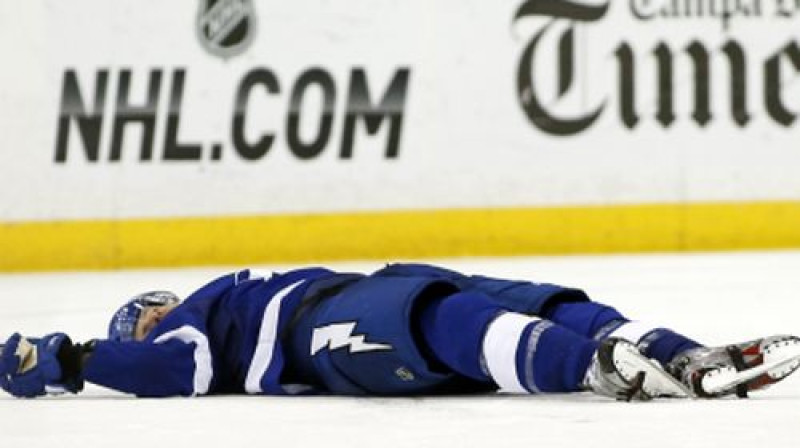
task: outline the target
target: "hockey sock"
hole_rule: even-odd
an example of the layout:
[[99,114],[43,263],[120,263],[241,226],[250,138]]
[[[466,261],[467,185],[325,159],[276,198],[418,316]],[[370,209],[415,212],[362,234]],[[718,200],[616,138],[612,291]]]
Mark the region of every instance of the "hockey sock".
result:
[[463,292],[430,303],[422,313],[420,325],[425,342],[439,361],[458,373],[482,381],[493,381],[505,392],[529,393],[550,392],[566,392],[580,390],[582,381],[599,344],[550,321],[510,311],[499,306],[488,297],[478,292]]
[[620,337],[628,340],[636,344],[641,352],[648,357],[656,360],[663,364],[667,364],[676,356],[683,351],[702,346],[699,343],[685,336],[666,328],[653,326],[639,322],[626,322],[617,326],[614,330],[609,332],[605,337]]
[[[567,302],[558,304],[546,311],[543,317],[567,328],[579,334],[588,338],[594,338],[602,330],[607,328],[616,323],[615,328],[628,321],[616,309],[596,302],[587,302]],[[598,340],[603,340],[601,336]]]
[[576,332],[581,335],[600,341],[612,336],[624,338],[636,344],[644,355],[665,364],[669,362],[677,355],[686,350],[701,346],[697,342],[666,328],[658,327],[639,322],[631,322],[614,308],[595,302],[569,302],[558,304],[548,311],[545,317]]
[[659,328],[649,333],[642,338],[637,345],[642,353],[649,358],[655,359],[665,365],[673,360],[679,354],[687,350],[700,347],[699,343],[671,330],[663,328]]

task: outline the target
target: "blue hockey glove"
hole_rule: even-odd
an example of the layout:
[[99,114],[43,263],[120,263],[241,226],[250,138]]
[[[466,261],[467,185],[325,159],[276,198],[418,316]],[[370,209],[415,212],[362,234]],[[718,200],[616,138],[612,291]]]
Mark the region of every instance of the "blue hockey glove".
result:
[[59,351],[73,346],[70,339],[65,333],[53,333],[38,339],[33,338],[29,339],[22,337],[19,333],[15,333],[7,340],[0,356],[0,387],[14,396],[31,398],[44,395],[48,393],[78,392],[82,387],[82,381],[77,381],[73,379],[66,380],[59,359]]

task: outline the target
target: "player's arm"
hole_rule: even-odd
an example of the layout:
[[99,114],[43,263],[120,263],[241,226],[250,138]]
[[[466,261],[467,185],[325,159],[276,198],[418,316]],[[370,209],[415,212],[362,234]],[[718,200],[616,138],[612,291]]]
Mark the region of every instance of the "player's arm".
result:
[[150,342],[120,342],[101,340],[95,343],[91,356],[85,360],[82,374],[86,381],[116,390],[145,397],[187,396],[207,394],[212,376],[211,359],[207,349],[207,344],[200,340],[169,338],[156,343]]
[[26,338],[17,333],[7,340],[0,355],[0,387],[14,396],[30,398],[51,394],[68,392],[77,393],[81,391],[86,381],[116,390],[141,396],[155,397],[204,394],[208,392],[212,373],[208,344],[199,332],[188,332],[194,340],[184,336],[178,329],[173,337],[167,337],[157,343],[133,342],[119,342],[99,340],[84,344],[74,344],[65,333],[54,333],[41,338]]
[[5,343],[0,354],[0,387],[15,396],[30,398],[48,394],[69,392],[77,393],[83,389],[82,367],[92,350],[92,343],[82,344],[74,344],[65,333],[53,333],[40,338],[26,338],[15,332]]

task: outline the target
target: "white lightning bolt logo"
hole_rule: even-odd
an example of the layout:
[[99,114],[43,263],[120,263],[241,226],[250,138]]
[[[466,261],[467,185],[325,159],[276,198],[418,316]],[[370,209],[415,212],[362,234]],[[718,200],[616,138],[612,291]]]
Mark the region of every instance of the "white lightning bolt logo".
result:
[[353,335],[356,324],[355,322],[345,322],[332,324],[322,327],[315,328],[312,336],[311,351],[312,356],[326,347],[330,350],[334,350],[344,347],[349,347],[350,353],[386,350],[391,350],[392,346],[388,344],[371,343],[365,342],[365,335]]

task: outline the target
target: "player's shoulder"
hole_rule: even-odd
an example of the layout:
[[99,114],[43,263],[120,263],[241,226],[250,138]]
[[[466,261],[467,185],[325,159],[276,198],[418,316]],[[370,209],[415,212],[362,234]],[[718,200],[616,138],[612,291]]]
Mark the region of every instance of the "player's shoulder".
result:
[[238,284],[248,281],[262,281],[270,283],[290,283],[337,274],[337,272],[326,267],[318,266],[309,266],[277,271],[266,271],[259,269],[250,268],[240,270],[233,274]]

